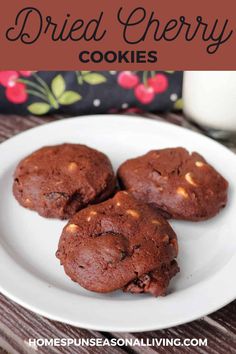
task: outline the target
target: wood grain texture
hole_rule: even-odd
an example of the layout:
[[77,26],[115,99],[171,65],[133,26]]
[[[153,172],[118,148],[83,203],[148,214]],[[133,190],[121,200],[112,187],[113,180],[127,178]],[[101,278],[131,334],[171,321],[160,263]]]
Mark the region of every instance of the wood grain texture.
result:
[[[100,338],[104,338],[104,335],[98,332],[80,329],[53,321],[47,319],[41,316],[36,315],[7,299],[2,295],[0,295],[0,317],[1,321],[0,326],[0,336],[1,340],[0,345],[11,353],[35,353],[35,348],[38,353],[69,353],[67,354],[78,353],[84,354],[93,353],[97,354],[100,353],[99,348],[87,347],[62,347],[58,348],[56,347],[52,348],[46,347],[31,348],[28,344],[28,339],[41,338],[93,338],[91,337]],[[119,354],[124,352],[123,349],[114,348],[114,354]],[[104,353],[109,353],[109,351],[105,349]],[[4,345],[8,343],[8,347]]]
[[[93,353],[115,354],[122,353],[131,353],[129,354],[142,353],[152,354],[161,353],[198,353],[202,354],[207,353],[217,354],[236,353],[236,301],[211,315],[194,322],[166,330],[134,334],[128,333],[103,333],[76,328],[68,325],[49,320],[33,313],[12,302],[4,296],[0,294],[0,354],[8,354],[57,353],[80,353],[84,354]],[[46,347],[35,348],[29,347],[28,342],[29,338],[65,338],[63,337],[82,338],[89,338],[93,337],[98,338],[142,338],[145,340],[153,338],[158,339],[165,338],[169,339],[178,338],[182,340],[186,338],[208,338],[208,347],[165,347],[162,345],[159,347],[132,347],[112,348],[106,347],[102,348],[86,347],[52,348]],[[1,142],[27,129],[62,118],[61,116],[47,117],[42,118],[31,116],[26,117],[12,116],[0,116],[0,142]],[[184,126],[192,130],[201,131],[201,129],[188,122],[180,115],[172,114],[156,116],[148,113],[147,117],[154,119],[167,120],[175,124]],[[231,148],[236,148],[234,147],[231,142]]]

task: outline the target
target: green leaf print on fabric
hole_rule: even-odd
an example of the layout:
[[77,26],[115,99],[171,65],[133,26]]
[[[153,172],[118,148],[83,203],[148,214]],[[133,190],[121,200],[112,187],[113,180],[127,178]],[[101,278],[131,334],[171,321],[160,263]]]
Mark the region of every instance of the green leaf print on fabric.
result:
[[181,99],[183,98],[179,99],[175,102],[174,107],[175,110],[182,110],[184,105],[183,99]]
[[[81,100],[82,100],[82,96],[78,92],[70,90],[66,90],[66,82],[62,74],[59,74],[54,77],[50,83],[45,82],[42,77],[33,72],[32,76],[34,80],[27,79],[21,80],[25,84],[27,89],[27,93],[42,100],[42,102],[36,102],[31,104],[28,108],[29,112],[36,115],[42,115],[48,113],[53,109],[56,110],[60,108],[60,105],[65,106],[74,104]],[[106,82],[107,80],[105,76],[100,73],[89,71],[76,71],[78,85],[82,85],[85,83],[91,85],[98,85]]]
[[82,99],[81,94],[80,96],[77,92],[71,91],[67,91],[62,94],[62,95],[58,100],[58,102],[62,105],[68,105],[73,104],[77,102]]
[[105,82],[106,82],[106,78],[102,75],[97,73],[90,73],[88,74],[87,74],[83,76],[83,80],[87,83],[91,85],[96,85],[101,84]]
[[66,86],[64,78],[63,79],[62,75],[58,75],[52,80],[51,89],[52,87],[52,91],[55,97],[58,98],[63,94],[66,88]]
[[49,112],[51,107],[50,105],[46,103],[38,102],[39,103],[34,103],[29,106],[28,107],[29,112],[35,115],[43,115]]
[[86,71],[78,71],[76,72],[77,76],[77,80],[79,85],[83,85],[84,82],[90,85],[98,85],[106,82],[107,80],[105,76],[101,74],[96,72]]
[[74,91],[66,91],[66,84],[65,80],[61,74],[54,77],[51,82],[49,86],[43,79],[36,74],[34,74],[35,82],[28,80],[24,80],[24,82],[29,88],[27,92],[31,95],[41,99],[45,102],[36,102],[31,104],[28,108],[29,112],[36,115],[41,115],[49,113],[51,109],[58,109],[62,105],[70,105],[75,103],[82,99],[82,96],[78,93]]

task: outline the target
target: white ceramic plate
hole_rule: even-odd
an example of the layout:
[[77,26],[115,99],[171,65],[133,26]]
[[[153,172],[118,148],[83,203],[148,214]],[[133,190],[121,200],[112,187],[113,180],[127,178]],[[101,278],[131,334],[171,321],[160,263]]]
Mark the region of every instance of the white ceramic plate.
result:
[[[236,295],[235,271],[236,267],[236,156],[226,148],[208,138],[176,126],[140,118],[122,116],[106,115],[75,118],[64,120],[38,127],[17,136],[0,145],[0,291],[13,300],[29,309],[49,318],[85,328],[107,331],[142,331],[167,328],[193,320],[217,310],[234,299]],[[191,151],[195,150],[203,154],[230,182],[229,202],[227,207],[216,217],[209,221],[200,223],[175,221],[171,222],[178,236],[180,245],[179,264],[182,271],[171,281],[170,294],[163,298],[153,298],[147,295],[131,295],[118,291],[112,294],[102,295],[86,291],[66,277],[63,270],[55,256],[58,241],[64,222],[45,219],[32,212],[21,207],[14,199],[11,192],[13,171],[19,161],[28,154],[45,145],[51,145],[63,142],[84,143],[105,152],[111,159],[115,169],[126,159],[145,153],[151,149],[170,147],[183,146]]]

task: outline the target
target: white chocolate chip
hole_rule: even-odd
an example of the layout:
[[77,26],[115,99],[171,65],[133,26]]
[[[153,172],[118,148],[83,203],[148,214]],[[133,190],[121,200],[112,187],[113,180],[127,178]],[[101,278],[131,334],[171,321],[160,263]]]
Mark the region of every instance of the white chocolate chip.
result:
[[121,206],[121,204],[122,203],[118,202],[117,201],[116,206]]
[[96,211],[92,211],[91,210],[90,215],[97,215],[97,212]]
[[197,185],[195,181],[193,179],[191,173],[187,173],[185,176],[186,181],[190,184],[196,187]]
[[74,232],[78,229],[78,226],[75,224],[69,224],[66,229],[66,231],[73,233]]
[[154,151],[152,152],[154,153],[152,153],[154,157],[155,158],[159,158],[160,156],[160,154],[158,152]]
[[130,209],[129,208],[126,212],[127,214],[132,216],[133,217],[137,219],[139,218],[139,213],[137,211]]
[[164,235],[162,241],[165,243],[169,243],[169,236],[168,235]]
[[204,163],[200,161],[196,161],[195,164],[198,168],[199,166],[199,168],[204,166],[205,164]]
[[161,225],[161,222],[159,220],[155,219],[151,220],[151,222],[152,224]]
[[177,194],[185,198],[186,200],[188,198],[188,194],[184,188],[182,187],[178,187],[177,190]]
[[88,222],[91,221],[92,217],[93,216],[97,215],[97,212],[92,210],[89,214],[89,215],[87,219]]
[[31,201],[28,197],[26,200],[25,198],[25,204],[29,206],[31,205]]
[[68,166],[68,171],[71,172],[75,172],[77,170],[78,166],[75,162],[71,162]]

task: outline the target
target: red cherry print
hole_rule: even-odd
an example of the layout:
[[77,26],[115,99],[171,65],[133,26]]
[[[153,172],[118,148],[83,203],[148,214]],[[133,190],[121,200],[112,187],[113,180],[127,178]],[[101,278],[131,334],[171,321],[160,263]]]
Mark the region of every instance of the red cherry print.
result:
[[154,99],[155,95],[154,89],[153,88],[149,86],[145,86],[144,84],[139,84],[135,89],[135,95],[138,100],[143,104],[147,104],[151,103]]
[[168,86],[168,80],[166,76],[162,74],[158,74],[153,77],[148,79],[148,85],[152,87],[153,88],[155,93],[162,93],[167,90]]
[[16,80],[19,76],[20,75],[16,72],[18,71],[0,71],[0,84],[4,86],[5,87],[13,86],[14,85]]
[[126,89],[131,89],[135,87],[139,82],[139,77],[135,74],[130,71],[122,71],[118,76],[118,84],[122,87]]
[[26,91],[26,87],[25,84],[17,82],[16,82],[14,86],[10,86],[6,88],[6,96],[9,101],[17,104],[25,102],[28,98],[28,95]]
[[25,76],[23,77],[27,77],[31,76],[32,72],[33,71],[19,71],[20,75]]

